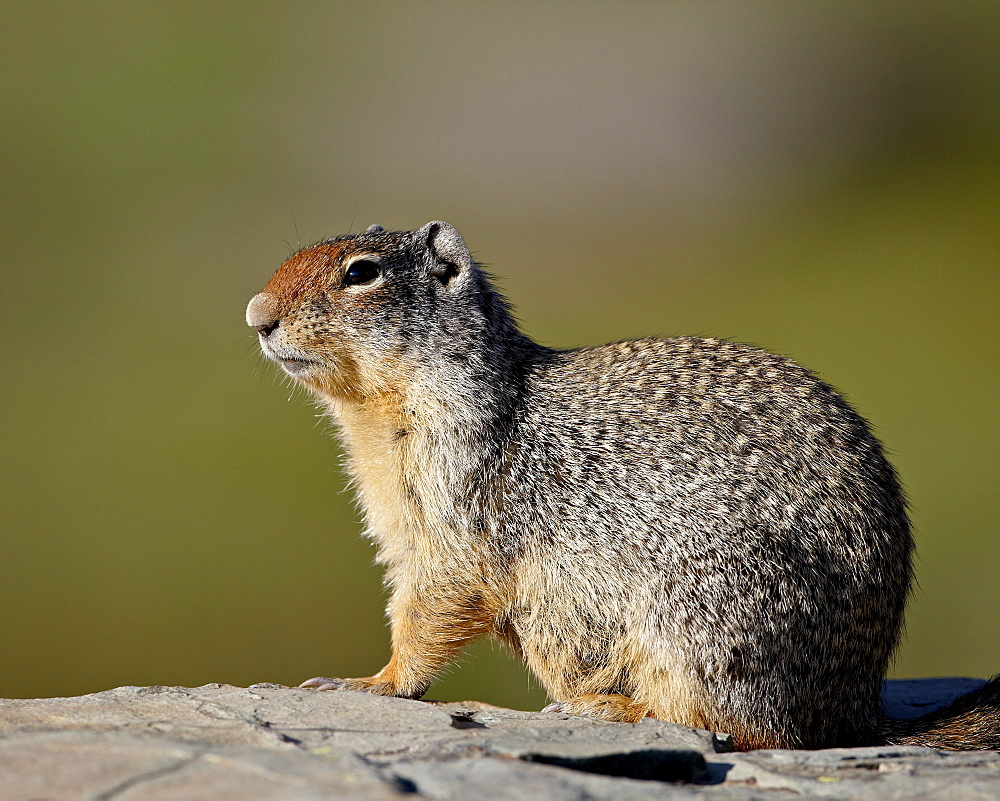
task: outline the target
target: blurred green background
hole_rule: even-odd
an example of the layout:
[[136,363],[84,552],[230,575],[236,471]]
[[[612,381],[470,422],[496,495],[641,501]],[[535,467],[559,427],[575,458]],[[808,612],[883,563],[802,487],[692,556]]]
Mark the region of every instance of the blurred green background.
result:
[[[741,2],[464,4],[460,3],[7,3],[2,17],[1,228],[3,238],[0,461],[0,696],[73,695],[123,684],[295,683],[314,675],[368,675],[389,653],[379,574],[343,486],[337,447],[308,400],[263,363],[243,317],[245,304],[294,246],[377,223],[409,230],[437,217],[455,223],[479,258],[499,274],[529,334],[550,345],[570,346],[650,334],[706,334],[748,341],[790,355],[838,386],[875,425],[908,487],[919,544],[919,581],[895,675],[985,675],[1000,669],[997,389],[1000,228],[1000,3]],[[491,644],[480,644],[428,694],[537,709],[545,698],[523,669]]]

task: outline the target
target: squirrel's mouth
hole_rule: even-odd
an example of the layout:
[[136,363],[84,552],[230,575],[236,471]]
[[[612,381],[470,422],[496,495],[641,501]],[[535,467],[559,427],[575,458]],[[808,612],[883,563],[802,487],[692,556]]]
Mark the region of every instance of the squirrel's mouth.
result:
[[294,376],[300,375],[306,372],[312,368],[320,366],[320,362],[297,355],[290,355],[281,351],[268,343],[262,342],[262,350],[265,356],[279,364],[282,369],[287,373]]
[[276,360],[284,371],[292,375],[298,375],[305,372],[314,367],[318,366],[318,362],[310,360],[298,358],[288,358],[279,356]]

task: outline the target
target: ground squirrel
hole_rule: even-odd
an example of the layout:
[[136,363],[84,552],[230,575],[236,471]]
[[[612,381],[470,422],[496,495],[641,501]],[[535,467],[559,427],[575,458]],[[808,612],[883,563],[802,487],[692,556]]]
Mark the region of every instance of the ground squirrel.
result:
[[492,634],[522,657],[556,702],[546,708],[618,722],[648,716],[729,734],[738,749],[901,743],[960,749],[1000,748],[1000,677],[933,715],[909,721],[888,720],[881,710],[880,686],[899,635],[911,577],[912,538],[898,479],[866,424],[833,389],[794,362],[746,345],[706,338],[645,339],[576,350],[556,350],[537,345],[517,329],[507,303],[473,259],[457,230],[435,221],[413,232],[388,232],[379,226],[307,247],[290,257],[249,305],[246,316],[266,355],[315,394],[340,429],[351,475],[391,591],[392,656],[387,665],[371,678],[308,680],[304,686],[417,698],[468,642]]

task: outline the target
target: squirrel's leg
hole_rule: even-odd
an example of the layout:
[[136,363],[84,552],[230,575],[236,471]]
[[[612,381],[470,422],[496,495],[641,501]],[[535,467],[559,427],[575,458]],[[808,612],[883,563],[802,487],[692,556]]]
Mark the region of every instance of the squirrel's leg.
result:
[[441,589],[449,585],[439,578],[395,587],[388,609],[392,627],[392,655],[387,665],[372,677],[342,679],[318,677],[304,682],[300,687],[324,690],[353,690],[388,696],[419,698],[424,694],[438,671],[456,659],[465,646],[488,632],[494,616],[483,601],[483,594],[470,587],[452,586],[446,592]]
[[588,717],[613,722],[637,722],[653,713],[647,707],[622,694],[585,694],[550,704],[544,708],[542,712],[558,712],[566,714]]

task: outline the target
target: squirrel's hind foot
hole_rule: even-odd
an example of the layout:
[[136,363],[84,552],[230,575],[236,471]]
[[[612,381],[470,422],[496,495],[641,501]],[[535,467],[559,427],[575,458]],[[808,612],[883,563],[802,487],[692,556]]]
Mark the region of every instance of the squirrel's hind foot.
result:
[[648,716],[652,716],[652,712],[646,707],[621,694],[584,694],[550,704],[543,708],[542,712],[556,712],[612,722],[626,722],[635,723]]

